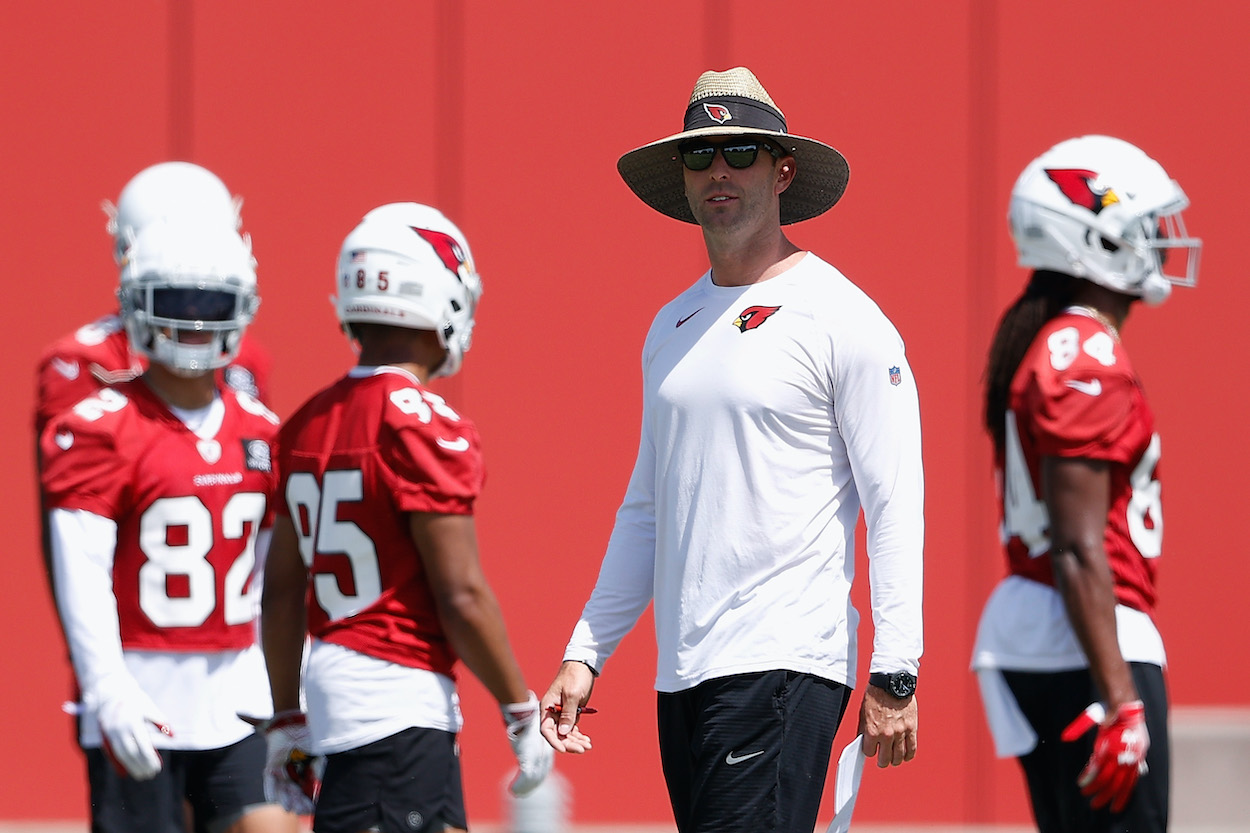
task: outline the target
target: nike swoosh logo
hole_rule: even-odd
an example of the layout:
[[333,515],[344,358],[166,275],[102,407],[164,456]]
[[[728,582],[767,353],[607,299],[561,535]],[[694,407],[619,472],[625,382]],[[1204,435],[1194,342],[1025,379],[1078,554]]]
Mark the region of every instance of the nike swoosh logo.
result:
[[676,323],[676,327],[680,327],[691,318],[703,309],[701,307],[694,312],[684,318],[679,319]]
[[463,452],[469,448],[469,441],[462,436],[452,440],[447,440],[440,437],[436,440],[439,446],[447,450],[455,452]]
[[1064,383],[1069,387],[1079,392],[1092,396],[1099,396],[1103,390],[1100,379],[1094,379],[1090,381],[1072,380],[1068,380]]
[[741,755],[735,755],[732,751],[728,753],[725,759],[725,763],[731,766],[763,754],[765,750],[760,750],[752,753]]
[[79,376],[80,368],[78,362],[64,359],[57,357],[53,357],[51,363],[55,370],[68,380],[74,380]]

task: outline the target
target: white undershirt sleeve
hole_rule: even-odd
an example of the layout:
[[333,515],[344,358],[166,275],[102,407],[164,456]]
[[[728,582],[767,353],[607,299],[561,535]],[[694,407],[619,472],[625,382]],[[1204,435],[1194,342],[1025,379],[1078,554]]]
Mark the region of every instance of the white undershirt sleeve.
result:
[[108,678],[115,680],[131,677],[124,661],[119,630],[116,599],[112,587],[112,570],[117,530],[114,521],[84,510],[53,509],[48,513],[53,571],[57,605],[68,643],[78,683],[87,699]]
[[[835,411],[862,504],[866,525],[870,588],[874,627],[874,649],[869,672],[917,671],[923,647],[922,596],[924,524],[923,519],[923,473],[918,392],[898,334],[883,317],[879,326],[867,325],[856,339],[840,342],[835,362],[836,374]],[[898,383],[893,385],[891,371],[897,367]]]

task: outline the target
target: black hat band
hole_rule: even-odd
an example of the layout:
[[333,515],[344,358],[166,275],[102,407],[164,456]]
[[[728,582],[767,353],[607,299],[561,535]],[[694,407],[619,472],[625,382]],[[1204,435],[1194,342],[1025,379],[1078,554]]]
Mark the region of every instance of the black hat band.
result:
[[683,127],[684,131],[720,126],[786,133],[786,123],[780,112],[757,100],[741,96],[718,96],[704,98],[691,103],[686,112]]

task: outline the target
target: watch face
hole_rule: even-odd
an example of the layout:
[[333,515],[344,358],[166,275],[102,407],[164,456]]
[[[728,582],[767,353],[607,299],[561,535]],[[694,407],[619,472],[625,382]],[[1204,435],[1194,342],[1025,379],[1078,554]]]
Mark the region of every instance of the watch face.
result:
[[895,696],[901,699],[911,696],[915,692],[917,680],[915,676],[904,672],[900,672],[895,674],[891,675],[890,683],[891,693]]
[[882,689],[889,694],[899,699],[905,699],[914,694],[917,686],[917,677],[909,672],[901,671],[890,673],[878,672],[870,675],[869,683]]

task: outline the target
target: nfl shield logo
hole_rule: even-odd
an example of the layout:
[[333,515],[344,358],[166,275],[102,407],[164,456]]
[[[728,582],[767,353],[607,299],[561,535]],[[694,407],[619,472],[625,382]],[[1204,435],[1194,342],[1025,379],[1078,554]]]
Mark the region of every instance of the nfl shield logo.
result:
[[900,368],[895,366],[889,368],[889,378],[891,385],[896,386],[900,384],[902,379]]

